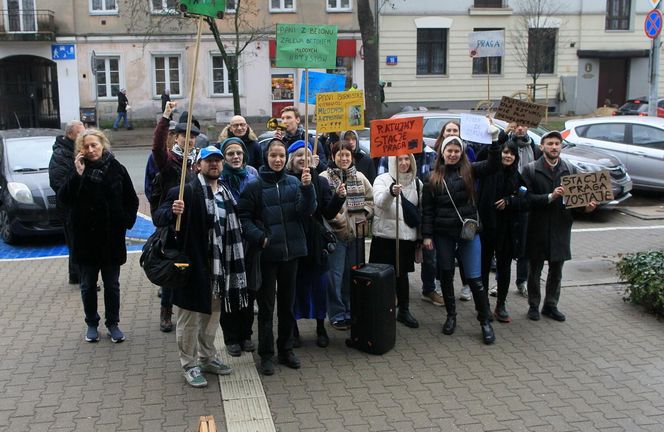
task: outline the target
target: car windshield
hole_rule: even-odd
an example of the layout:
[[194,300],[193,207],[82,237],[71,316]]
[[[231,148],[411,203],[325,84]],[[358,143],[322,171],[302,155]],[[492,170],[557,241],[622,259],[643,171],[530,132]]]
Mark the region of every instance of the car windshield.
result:
[[55,136],[40,136],[34,137],[13,138],[5,140],[8,167],[15,172],[32,172],[48,170],[48,167],[52,152],[52,147],[55,140]]
[[648,110],[648,103],[631,101],[626,103],[619,108],[619,111],[629,111],[644,112]]

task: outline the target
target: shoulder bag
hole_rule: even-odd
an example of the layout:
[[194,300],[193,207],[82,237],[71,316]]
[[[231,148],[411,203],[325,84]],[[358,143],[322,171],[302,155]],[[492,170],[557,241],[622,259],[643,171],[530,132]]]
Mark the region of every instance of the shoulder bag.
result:
[[449,189],[444,179],[443,178],[443,183],[448,195],[459,218],[462,223],[462,226],[460,234],[460,238],[463,240],[472,240],[475,236],[479,230],[479,214],[476,219],[466,218],[467,219],[462,218],[449,191]]

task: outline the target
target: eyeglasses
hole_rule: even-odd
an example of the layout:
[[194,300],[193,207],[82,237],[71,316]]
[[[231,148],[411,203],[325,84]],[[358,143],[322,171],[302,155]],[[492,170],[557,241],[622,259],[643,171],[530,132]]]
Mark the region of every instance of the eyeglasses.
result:
[[234,128],[242,127],[246,127],[248,125],[245,123],[241,123],[237,124],[231,124],[230,126]]
[[225,153],[225,157],[243,156],[244,153],[241,151],[229,151]]

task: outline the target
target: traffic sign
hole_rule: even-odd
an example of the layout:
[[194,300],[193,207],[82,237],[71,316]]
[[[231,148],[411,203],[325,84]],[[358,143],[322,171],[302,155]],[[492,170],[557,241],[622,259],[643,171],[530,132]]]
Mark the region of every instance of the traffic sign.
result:
[[653,8],[657,8],[657,7],[660,2],[660,0],[650,0],[650,2]]
[[661,32],[662,26],[662,13],[657,9],[652,9],[646,16],[644,26],[645,33],[648,38],[653,39],[657,38]]
[[75,60],[75,46],[72,44],[51,44],[52,56],[52,60]]

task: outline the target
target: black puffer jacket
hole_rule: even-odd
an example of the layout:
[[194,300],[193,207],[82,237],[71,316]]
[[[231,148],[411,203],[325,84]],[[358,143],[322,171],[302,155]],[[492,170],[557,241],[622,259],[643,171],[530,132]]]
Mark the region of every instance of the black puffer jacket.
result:
[[[423,201],[422,238],[432,238],[436,235],[448,235],[459,239],[462,223],[457,214],[447,192],[441,187],[432,187],[432,183],[428,182],[424,185],[422,195]],[[446,165],[445,179],[451,195],[462,218],[477,219],[477,208],[470,198],[465,188],[465,184],[459,172],[459,165]],[[476,162],[471,164],[473,179],[480,179],[494,173],[500,169],[500,148],[496,142],[489,148],[489,156],[486,161]]]
[[120,265],[126,262],[125,232],[135,224],[138,206],[138,199],[126,168],[111,155],[107,155],[110,159],[100,182],[93,181],[90,170],[100,165],[92,163],[87,163],[83,175],[79,175],[74,168],[58,191],[58,197],[71,211],[71,219],[73,227],[73,248],[71,252],[74,261],[80,265]]
[[238,208],[244,234],[249,244],[261,247],[266,237],[269,241],[262,253],[262,259],[268,261],[287,261],[307,255],[307,245],[303,221],[312,216],[316,209],[316,198],[313,184],[303,186],[296,177],[286,174],[285,169],[275,173],[266,165],[260,168],[258,178],[249,183],[241,193]]
[[[67,178],[75,169],[74,164],[74,150],[75,142],[63,135],[57,136],[53,147],[53,152],[49,164],[49,184],[56,194]],[[56,200],[56,206],[60,214],[66,214],[66,207],[58,200]]]

